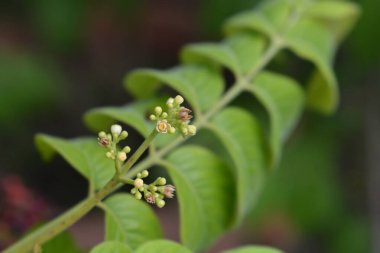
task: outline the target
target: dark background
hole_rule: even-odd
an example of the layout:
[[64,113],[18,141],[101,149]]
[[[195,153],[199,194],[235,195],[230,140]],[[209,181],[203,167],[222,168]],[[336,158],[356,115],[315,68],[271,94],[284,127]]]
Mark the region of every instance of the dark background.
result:
[[[123,76],[130,70],[139,67],[167,68],[178,64],[178,50],[186,43],[201,41],[217,41],[222,38],[221,27],[223,20],[235,13],[252,7],[259,1],[249,0],[224,1],[220,0],[166,0],[145,1],[129,0],[96,1],[74,0],[3,0],[0,4],[0,198],[0,211],[22,206],[23,210],[17,217],[5,216],[0,218],[0,247],[9,243],[35,222],[51,217],[85,197],[87,187],[86,182],[59,157],[49,164],[44,164],[37,153],[33,141],[34,133],[41,132],[64,137],[73,137],[91,134],[82,123],[82,115],[91,108],[106,105],[122,105],[133,100],[122,87]],[[270,244],[292,252],[380,252],[380,231],[380,88],[380,51],[377,47],[380,34],[378,13],[380,1],[361,0],[363,15],[352,33],[338,51],[335,67],[342,95],[340,107],[336,114],[328,117],[307,111],[287,146],[281,167],[271,178],[257,207],[246,226],[223,239],[214,250],[246,243]],[[87,249],[102,238],[101,214],[94,212],[71,230],[81,246]],[[174,203],[169,210],[160,213],[169,238],[178,238],[176,221],[171,215],[176,213],[176,207]],[[299,60],[285,53],[286,68],[302,77],[309,69]],[[135,138],[136,144],[142,140]],[[16,223],[16,232],[12,227]]]

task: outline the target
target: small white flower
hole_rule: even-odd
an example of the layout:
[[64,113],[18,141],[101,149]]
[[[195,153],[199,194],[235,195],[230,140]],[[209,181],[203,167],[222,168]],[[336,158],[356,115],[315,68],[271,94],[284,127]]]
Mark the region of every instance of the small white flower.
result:
[[166,121],[168,120],[159,120],[156,125],[156,130],[161,133],[167,133],[168,131],[171,127],[171,125]]
[[111,126],[111,133],[115,135],[119,135],[122,131],[122,127],[119,125],[117,124],[115,124]]

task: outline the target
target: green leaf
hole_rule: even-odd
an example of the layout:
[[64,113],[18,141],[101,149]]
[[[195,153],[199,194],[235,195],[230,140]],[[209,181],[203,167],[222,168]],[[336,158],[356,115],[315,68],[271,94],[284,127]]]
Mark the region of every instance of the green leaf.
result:
[[270,120],[270,151],[271,149],[270,166],[272,167],[276,165],[281,155],[282,146],[288,136],[293,129],[301,114],[304,103],[304,94],[301,88],[294,80],[282,75],[270,72],[261,72],[249,87],[249,91],[260,101],[268,112]]
[[183,62],[188,63],[198,63],[207,62],[216,63],[229,69],[234,73],[235,77],[240,77],[248,73],[257,62],[265,46],[265,40],[257,34],[247,32],[243,33],[238,33],[231,36],[221,43],[200,43],[187,46],[182,50],[181,55]]
[[113,162],[109,159],[105,159],[105,150],[97,144],[96,138],[80,138],[68,140],[47,135],[42,134],[38,134],[35,139],[36,145],[42,156],[46,160],[50,160],[54,155],[56,153],[60,154],[67,162],[89,181],[92,190],[98,189],[105,185],[112,177],[114,175],[115,171]]
[[358,5],[354,3],[349,1],[344,1],[330,0],[328,1],[315,1],[311,8],[308,8],[306,11],[305,16],[311,17],[322,23],[326,27],[328,28],[338,41],[342,40],[352,28],[356,22],[358,18],[360,13],[360,9]]
[[222,252],[224,253],[283,253],[283,251],[271,247],[261,246],[243,246],[245,247],[241,247],[225,251]]
[[223,80],[218,70],[214,68],[204,66],[192,65],[185,65],[167,70],[136,70],[127,76],[125,84],[126,88],[135,96],[139,98],[146,98],[155,96],[158,89],[162,84],[166,84],[180,93],[185,97],[192,107],[196,114],[213,106],[219,99],[224,89]]
[[206,149],[196,146],[187,146],[176,150],[170,154],[165,165],[178,190],[178,195],[180,210],[181,232],[181,239],[184,244],[192,250],[197,251],[204,249],[217,239],[223,232],[230,228],[234,213],[235,199],[235,193],[232,173],[219,158]]
[[103,242],[95,247],[89,252],[92,253],[132,253],[132,252],[129,247],[125,244],[120,242],[114,241],[105,241],[107,242]]
[[116,194],[107,199],[101,207],[105,212],[105,224],[106,228],[105,236],[106,240],[123,242],[130,246],[132,250],[135,249],[140,245],[150,240],[163,238],[163,233],[160,224],[156,216],[149,206],[145,203],[136,199],[132,196],[128,194]]
[[236,15],[226,21],[224,25],[224,29],[227,34],[232,34],[246,30],[252,30],[260,32],[271,38],[275,37],[282,33],[283,29],[287,22],[288,15],[290,14],[293,7],[290,1],[280,0],[282,1],[264,1],[259,7],[254,10],[247,11]]
[[[239,14],[228,21],[225,26],[226,32],[230,34],[246,29],[260,32],[272,39],[282,37],[287,47],[300,57],[312,62],[316,66],[317,70],[312,76],[308,85],[307,92],[307,104],[312,108],[323,113],[331,113],[336,110],[338,99],[337,82],[332,69],[332,59],[336,49],[337,39],[341,40],[344,35],[349,31],[353,24],[351,17],[355,20],[358,13],[358,8],[353,4],[340,4],[335,2],[330,4],[314,4],[309,1],[300,2],[294,1],[272,1],[264,4],[257,10]],[[331,7],[336,7],[339,13],[333,21],[331,17],[335,14],[335,9]],[[328,20],[330,22],[321,22],[321,19]],[[326,8],[330,8],[330,12],[325,12]]]
[[108,128],[114,123],[118,121],[130,126],[137,130],[142,136],[146,137],[151,133],[152,125],[146,119],[146,113],[154,108],[158,104],[158,100],[144,100],[136,102],[119,107],[106,107],[96,108],[89,111],[85,114],[84,119],[87,126],[91,129],[95,131],[103,131]]
[[136,253],[151,253],[155,252],[174,253],[191,253],[191,251],[183,246],[175,242],[167,240],[154,240],[146,243],[139,247],[135,252]]
[[233,163],[232,167],[236,168],[235,172],[237,193],[238,198],[237,202],[236,219],[235,223],[239,223],[247,214],[255,202],[262,186],[264,178],[265,160],[263,134],[258,122],[251,114],[239,108],[229,107],[218,114],[214,117],[209,128],[215,133],[229,153]]
[[312,76],[307,88],[307,104],[311,107],[323,113],[330,113],[336,110],[338,99],[337,82],[332,67],[332,59],[335,52],[335,42],[333,37],[328,30],[316,22],[314,21],[305,19],[301,21],[289,31],[285,38],[288,47],[300,57],[310,61],[314,63],[318,70]]
[[42,245],[42,252],[46,252],[47,253],[51,252],[58,253],[80,253],[82,252],[76,244],[71,235],[67,232],[62,232],[57,236],[53,238],[46,243]]

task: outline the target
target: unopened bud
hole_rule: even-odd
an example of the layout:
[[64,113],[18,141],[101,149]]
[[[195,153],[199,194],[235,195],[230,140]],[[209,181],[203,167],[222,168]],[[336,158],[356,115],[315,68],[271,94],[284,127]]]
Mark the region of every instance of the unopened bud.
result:
[[171,127],[170,126],[169,131],[170,134],[174,134],[176,131],[177,130],[173,127]]
[[111,133],[118,136],[118,134],[119,136],[122,130],[122,127],[119,125],[115,124],[111,126]]
[[157,118],[155,115],[151,114],[149,117],[150,120],[155,121]]
[[188,133],[191,135],[195,135],[197,130],[196,126],[192,125],[188,125]]
[[141,177],[144,178],[148,176],[149,174],[150,173],[146,170],[145,170],[141,172]]
[[143,187],[144,183],[142,179],[138,178],[134,180],[134,185],[136,188],[140,188]]
[[113,159],[113,154],[111,152],[107,152],[106,155],[107,158],[109,158]]
[[155,110],[156,115],[159,115],[157,116],[161,115],[162,111],[162,108],[160,106],[156,106],[158,107],[155,107],[154,112]]
[[105,132],[103,131],[102,131],[98,133],[98,137],[101,138],[106,138],[107,136]]
[[165,201],[161,199],[159,199],[159,201],[158,199],[156,203],[157,207],[162,208],[165,206]]
[[165,185],[166,183],[166,179],[162,177],[159,177],[157,180],[157,184],[160,185]]
[[168,107],[168,108],[172,108],[173,107],[174,99],[173,98],[169,98],[166,103]]
[[125,152],[118,152],[117,157],[118,160],[122,162],[124,162],[126,160],[127,156]]
[[131,152],[131,148],[129,146],[125,146],[122,151],[128,154],[129,153]]
[[126,131],[122,131],[120,135],[120,139],[124,139],[128,137],[128,132]]
[[140,192],[136,192],[134,195],[136,199],[140,200],[142,198],[142,194]]
[[183,103],[184,102],[184,98],[182,96],[178,95],[175,97],[175,102],[179,105]]
[[187,134],[188,136],[188,128],[184,127],[182,127],[181,130],[182,134],[186,136]]

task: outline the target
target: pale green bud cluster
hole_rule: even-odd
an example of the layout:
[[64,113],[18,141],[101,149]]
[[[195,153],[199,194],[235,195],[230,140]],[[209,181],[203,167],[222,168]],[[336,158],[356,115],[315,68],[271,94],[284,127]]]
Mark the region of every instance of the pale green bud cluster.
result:
[[117,145],[119,142],[127,138],[128,136],[128,132],[122,129],[123,128],[119,125],[115,124],[116,125],[112,125],[110,131],[112,133],[107,133],[103,131],[98,133],[98,142],[101,146],[106,147],[108,151],[106,153],[107,158],[108,158],[122,162],[126,161],[127,157],[127,154],[131,152],[131,148],[129,146],[125,146],[124,148],[120,150]]
[[166,185],[166,179],[162,177],[158,177],[154,182],[148,185],[144,183],[143,178],[147,177],[149,174],[147,170],[145,170],[137,174],[137,178],[133,182],[133,186],[134,186],[131,190],[131,194],[133,194],[136,199],[142,199],[143,196],[146,202],[152,204],[156,204],[157,207],[161,208],[165,206],[165,202],[164,198],[174,198],[175,187],[171,185]]
[[154,109],[154,114],[151,114],[149,118],[153,121],[156,121],[156,130],[161,133],[167,133],[174,134],[177,130],[184,136],[191,136],[196,134],[196,126],[189,124],[191,118],[192,120],[191,110],[181,105],[184,101],[184,97],[178,95],[174,98],[169,98],[166,103],[167,110],[165,112],[162,107],[158,106]]

